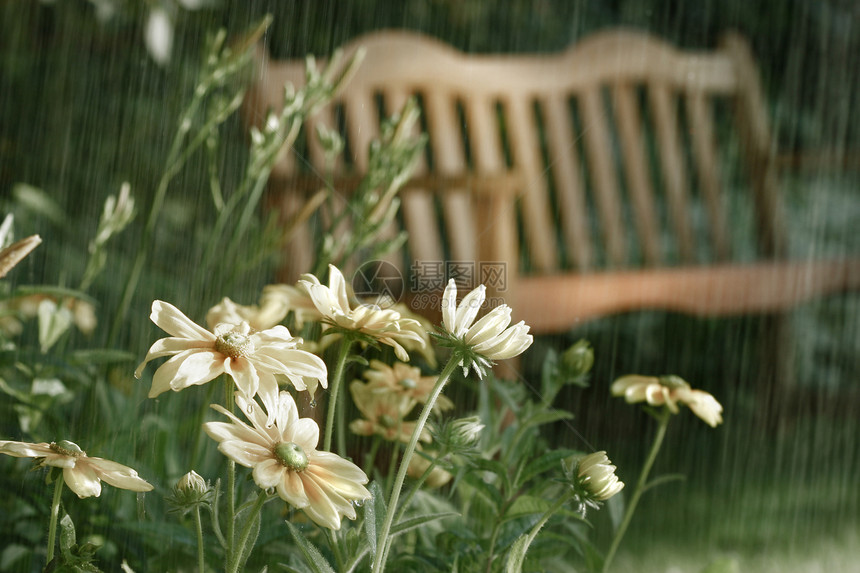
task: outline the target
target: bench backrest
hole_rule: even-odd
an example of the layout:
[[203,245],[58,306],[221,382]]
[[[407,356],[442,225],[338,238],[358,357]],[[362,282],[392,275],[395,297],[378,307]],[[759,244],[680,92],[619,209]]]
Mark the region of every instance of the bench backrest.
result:
[[[409,260],[503,260],[527,274],[670,266],[779,256],[783,243],[769,129],[757,72],[747,45],[739,36],[727,35],[718,50],[704,52],[680,50],[649,35],[627,29],[596,33],[560,53],[533,55],[469,55],[423,35],[386,30],[356,39],[345,48],[347,57],[360,45],[367,51],[364,60],[341,94],[309,123],[301,155],[288,154],[273,172],[276,182],[313,167],[318,173],[325,168],[323,152],[313,135],[317,121],[342,130],[348,143],[337,169],[361,171],[367,164],[367,145],[378,132],[381,117],[396,112],[411,95],[419,98],[429,139],[427,155],[418,172],[452,178],[468,173],[480,176],[516,175],[517,211],[501,213],[476,205],[467,189],[450,189],[442,195],[419,189],[403,191],[402,223],[410,233]],[[261,72],[250,107],[256,116],[280,103],[284,81],[300,86],[304,80],[304,61],[270,61],[262,55]],[[745,219],[754,253],[734,253],[734,238]]]

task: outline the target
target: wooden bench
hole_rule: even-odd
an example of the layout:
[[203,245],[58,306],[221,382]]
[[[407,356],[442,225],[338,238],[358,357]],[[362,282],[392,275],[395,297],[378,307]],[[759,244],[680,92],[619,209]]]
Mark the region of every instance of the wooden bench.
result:
[[[406,274],[415,260],[504,263],[506,282],[492,286],[537,333],[560,332],[595,317],[637,309],[663,309],[701,315],[723,315],[778,312],[820,296],[860,287],[860,258],[829,260],[791,260],[786,254],[786,228],[767,110],[750,48],[741,37],[729,33],[715,51],[682,51],[652,36],[628,29],[596,33],[560,53],[531,55],[470,55],[425,36],[403,31],[383,31],[357,38],[344,48],[347,57],[361,45],[367,55],[343,92],[306,126],[309,135],[318,121],[344,132],[348,147],[336,167],[341,174],[359,174],[367,165],[367,144],[378,133],[380,118],[397,111],[411,95],[418,97],[429,142],[426,157],[408,188],[402,192],[402,224],[411,236],[400,262]],[[295,190],[295,179],[324,171],[324,155],[314,137],[309,138],[302,157],[287,154],[274,171],[269,191],[287,218],[301,206],[306,196]],[[260,119],[267,108],[279,106],[284,82],[304,83],[304,61],[271,61],[261,52],[258,79],[246,107],[249,117]],[[299,232],[286,258],[284,280],[292,280],[311,266],[310,239]]]

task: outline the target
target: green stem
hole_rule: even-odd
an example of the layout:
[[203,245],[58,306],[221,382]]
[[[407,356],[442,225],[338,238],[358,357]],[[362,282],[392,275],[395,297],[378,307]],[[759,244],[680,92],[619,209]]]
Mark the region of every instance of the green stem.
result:
[[[328,408],[324,438],[324,451],[331,451],[331,444],[334,426],[335,414],[339,400],[340,387],[344,373],[346,360],[353,340],[347,336],[345,336],[341,341],[334,374],[331,383]],[[338,444],[341,456],[345,455],[345,444]]]
[[399,522],[405,513],[412,499],[420,489],[438,464],[438,460],[443,458],[448,452],[440,452],[440,454],[432,460],[427,468],[414,484],[409,492],[404,499],[398,512],[395,517],[395,521]]
[[391,494],[385,519],[377,544],[377,552],[375,556],[372,569],[373,573],[381,573],[384,569],[386,556],[390,542],[389,536],[395,515],[400,494],[406,475],[409,463],[415,451],[419,439],[436,402],[448,380],[460,361],[459,356],[455,353],[449,360],[436,382],[423,408],[409,441],[401,461]]
[[607,573],[623,537],[635,511],[637,505],[647,483],[648,476],[661,447],[671,415],[668,409],[664,408],[658,415],[658,428],[650,451],[641,472],[636,486],[628,504],[622,521],[613,539],[603,564],[602,573]]
[[264,490],[260,490],[258,497],[252,509],[248,514],[248,517],[242,530],[238,544],[232,554],[232,560],[228,569],[228,573],[238,573],[240,566],[240,562],[244,553],[246,545],[255,521],[262,507],[268,496]]
[[[235,492],[236,472],[235,463],[232,459],[228,458],[227,463],[228,480],[227,487],[227,510],[228,508],[226,537],[227,543],[226,550],[227,563],[231,563],[235,553],[234,540],[235,522]],[[226,408],[231,414],[234,410],[233,387],[233,381],[229,378],[225,378],[225,396]]]
[[204,573],[205,567],[203,537],[202,523],[201,519],[199,506],[196,506],[194,513],[197,537],[198,553],[198,569],[199,573]]
[[[551,517],[569,501],[575,496],[575,492],[571,491],[564,495],[544,513],[540,519],[528,533],[522,552],[523,558],[531,544],[537,536],[539,532]],[[490,563],[488,563],[488,572],[490,569]]]
[[56,479],[51,508],[48,534],[46,564],[50,564],[54,557],[54,553],[58,520],[60,503],[64,482],[62,472],[58,472]]
[[329,541],[331,549],[335,558],[336,565],[337,567],[337,571],[345,571],[341,545],[338,541],[337,537],[337,533],[333,530],[328,530],[329,536]]

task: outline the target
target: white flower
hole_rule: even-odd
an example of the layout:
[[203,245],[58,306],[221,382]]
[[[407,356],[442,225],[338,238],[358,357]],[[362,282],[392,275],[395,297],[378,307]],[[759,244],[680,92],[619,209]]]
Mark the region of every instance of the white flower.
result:
[[260,300],[260,306],[261,312],[273,316],[280,316],[279,322],[285,318],[289,312],[293,312],[296,327],[300,328],[307,322],[319,321],[324,317],[317,309],[313,301],[304,289],[295,286],[283,284],[274,284],[264,287]]
[[115,487],[138,492],[152,491],[153,486],[138,476],[136,471],[124,465],[98,457],[90,457],[74,443],[64,439],[59,442],[45,443],[29,443],[9,441],[0,441],[0,453],[16,457],[25,457],[40,458],[39,467],[49,466],[63,468],[63,480],[69,488],[81,498],[101,495],[101,480]]
[[273,422],[278,406],[278,383],[275,375],[283,375],[299,390],[307,389],[305,378],[311,378],[326,387],[327,370],[323,361],[318,357],[297,347],[301,339],[293,338],[284,326],[278,326],[259,332],[253,332],[246,321],[237,325],[225,323],[216,326],[213,333],[197,325],[171,304],[160,301],[153,301],[151,320],[171,336],[155,342],[134,374],[139,378],[148,361],[164,356],[173,356],[157,369],[154,375],[149,397],[155,397],[167,390],[179,391],[190,386],[204,384],[224,373],[231,377],[242,394],[248,398],[259,395],[269,413],[269,424]]
[[394,348],[396,356],[403,361],[409,361],[409,356],[403,344],[412,341],[421,349],[425,345],[422,326],[417,320],[403,317],[400,313],[390,309],[384,309],[371,305],[357,304],[354,309],[350,303],[350,290],[341,272],[330,264],[330,277],[329,286],[322,285],[315,275],[305,274],[299,283],[308,293],[317,309],[330,325],[359,332]]
[[522,321],[510,327],[511,308],[503,304],[493,309],[475,323],[475,319],[486,296],[486,286],[480,285],[464,297],[458,306],[456,302],[457,292],[455,281],[451,278],[443,294],[442,305],[443,324],[446,332],[468,349],[468,355],[461,362],[465,374],[471,365],[481,378],[485,369],[492,365],[492,361],[512,358],[522,353],[533,343],[533,337],[528,333],[529,327]]
[[626,375],[616,380],[611,387],[612,394],[616,396],[623,396],[628,403],[645,402],[653,406],[665,405],[669,411],[676,415],[679,411],[678,402],[686,405],[700,418],[713,428],[722,422],[722,406],[712,395],[704,391],[691,389],[688,383],[679,377],[675,376],[664,376],[658,377],[635,375]]
[[605,451],[599,451],[586,456],[579,461],[577,474],[580,486],[586,491],[591,499],[598,501],[605,501],[613,496],[623,489],[624,485],[615,474],[616,467],[609,460]]
[[253,479],[258,486],[264,489],[274,488],[280,497],[295,507],[303,510],[317,524],[335,530],[340,529],[342,515],[355,520],[356,514],[354,503],[368,499],[372,496],[364,486],[368,479],[364,472],[353,463],[333,453],[315,450],[319,440],[319,427],[312,418],[299,418],[296,404],[288,392],[280,392],[274,427],[267,427],[265,417],[255,403],[237,394],[236,403],[253,425],[248,425],[218,404],[211,407],[230,418],[231,423],[209,422],[204,424],[204,429],[210,437],[219,442],[218,450],[239,464],[253,469]]

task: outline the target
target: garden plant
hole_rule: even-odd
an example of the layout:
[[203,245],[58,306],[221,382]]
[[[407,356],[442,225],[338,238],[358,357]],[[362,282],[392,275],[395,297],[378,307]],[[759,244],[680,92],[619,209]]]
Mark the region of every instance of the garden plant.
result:
[[[588,378],[595,356],[586,340],[546,357],[539,380],[505,379],[494,374],[494,365],[525,353],[534,342],[527,323],[511,324],[512,309],[503,303],[489,308],[484,285],[465,289],[451,278],[436,302],[441,321],[433,323],[396,300],[357,298],[345,269],[383,256],[416,236],[382,240],[383,230],[398,214],[398,194],[424,148],[415,104],[408,103],[371,146],[369,171],[356,191],[345,199],[325,181],[298,217],[315,222],[319,231],[316,263],[296,284],[258,284],[256,302],[230,299],[241,277],[270,260],[290,237],[290,227],[259,216],[266,184],[280,150],[295,143],[304,120],[348,81],[356,63],[334,56],[322,70],[309,59],[307,85],[299,91],[285,85],[283,112],[267,116],[262,130],[252,130],[247,165],[239,181],[222,181],[218,167],[221,128],[240,106],[253,49],[268,23],[264,22],[243,38],[229,43],[224,32],[211,38],[193,95],[181,117],[152,201],[143,213],[129,185],[107,199],[83,267],[62,268],[55,286],[22,286],[8,282],[35,249],[53,249],[53,237],[30,236],[15,242],[14,233],[29,234],[8,215],[0,229],[2,292],[0,383],[12,421],[4,426],[0,454],[34,460],[32,474],[22,461],[3,458],[4,485],[23,484],[3,521],[9,539],[1,560],[44,571],[100,571],[116,563],[125,571],[500,571],[559,570],[609,571],[643,493],[679,476],[650,477],[672,417],[686,409],[714,428],[722,422],[722,407],[714,397],[676,376],[625,375],[613,381]],[[590,384],[643,408],[656,421],[653,435],[640,436],[647,455],[643,468],[616,468],[605,450],[558,448],[544,433],[547,427],[572,428],[572,414],[556,404],[564,387]],[[199,254],[196,272],[156,282],[157,296],[139,308],[140,286],[162,262],[150,259],[167,198],[190,162],[201,162],[210,173],[211,228],[188,248]],[[150,348],[144,357],[124,345],[130,315],[145,312],[164,336],[148,330]],[[123,242],[130,222],[143,217],[135,253],[116,275],[111,245]],[[604,546],[594,542],[592,517],[609,504],[613,509],[611,542]],[[92,423],[90,433],[70,436],[64,422],[67,411],[109,423]],[[98,301],[89,292],[102,279],[122,284],[116,300]],[[179,308],[183,288],[210,298],[189,309]],[[88,348],[86,334],[97,328],[107,330],[104,347]],[[320,132],[321,145],[333,153],[344,145],[335,134]],[[117,490],[103,496],[102,481]]]

